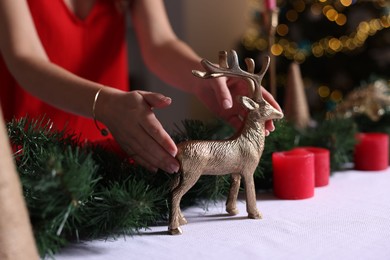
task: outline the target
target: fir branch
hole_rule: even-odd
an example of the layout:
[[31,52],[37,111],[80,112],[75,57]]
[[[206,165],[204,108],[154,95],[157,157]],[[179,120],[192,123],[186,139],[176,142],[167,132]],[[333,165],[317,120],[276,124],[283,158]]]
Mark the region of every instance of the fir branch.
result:
[[69,219],[76,218],[79,206],[91,196],[98,179],[95,175],[97,167],[90,154],[82,149],[72,135],[65,135],[65,131],[53,131],[51,122],[44,119],[34,120],[24,118],[20,120],[14,120],[7,125],[9,136],[15,151],[15,162],[22,182],[26,203],[29,210],[32,225],[39,252],[43,256],[52,254],[67,243],[66,236],[71,233],[77,233],[77,227],[69,225]]
[[224,139],[232,136],[234,132],[232,127],[220,120],[217,120],[207,124],[204,122],[197,120],[182,120],[182,126],[176,126],[176,131],[172,132],[172,137],[177,144],[184,141],[193,140],[211,140]]
[[113,183],[108,187],[96,192],[89,202],[82,209],[84,215],[89,217],[82,224],[84,228],[83,232],[86,232],[85,236],[89,238],[95,238],[103,236],[129,235],[133,235],[141,229],[145,229],[162,218],[162,212],[167,213],[166,204],[167,192],[164,188],[158,189],[151,188],[146,182],[130,177],[125,183]]
[[355,121],[360,132],[377,132],[386,133],[390,135],[390,107],[389,110],[388,108],[383,116],[377,121],[373,121],[367,117],[366,115],[356,116]]
[[[25,197],[27,205],[29,209],[31,219],[41,255],[45,255],[51,252],[55,252],[55,248],[59,248],[64,245],[68,235],[78,233],[78,227],[70,224],[68,220],[79,218],[79,210],[89,199],[94,192],[95,185],[99,179],[95,174],[97,167],[89,154],[81,153],[78,148],[72,149],[69,147],[64,152],[57,147],[49,147],[41,152],[35,160],[40,167],[35,167],[34,174],[21,174],[21,177],[25,192]],[[52,246],[46,248],[47,244]]]
[[353,152],[355,144],[355,135],[357,132],[357,127],[355,122],[351,119],[343,119],[336,118],[332,119],[319,121],[319,124],[315,127],[306,129],[306,131],[300,136],[299,145],[302,146],[314,146],[326,148],[330,151],[331,167],[331,172],[342,169],[345,164],[353,161]]
[[299,133],[294,127],[293,125],[282,119],[274,122],[276,130],[266,137],[264,150],[259,164],[254,174],[255,182],[257,189],[268,189],[272,188],[273,169],[272,164],[272,153],[277,152],[290,150],[297,145],[296,141],[298,137]]
[[[114,237],[122,234],[131,235],[160,221],[166,221],[168,214],[168,200],[172,175],[164,172],[152,173],[141,167],[134,164],[99,145],[80,145],[75,136],[64,130],[58,131],[52,130],[50,121],[24,119],[7,124],[8,131],[15,154],[16,165],[22,181],[25,196],[39,250],[42,256],[53,254],[70,241],[81,238]],[[257,188],[272,188],[272,153],[276,151],[285,151],[299,145],[321,146],[330,149],[336,166],[351,160],[356,125],[353,121],[343,120],[332,120],[321,122],[317,127],[308,129],[304,132],[299,132],[288,122],[282,120],[275,123],[277,130],[267,137],[262,159],[254,175]],[[212,201],[226,197],[230,184],[229,175],[223,176],[202,176],[193,188],[183,197],[182,206],[186,207],[205,200]],[[213,124],[206,124],[200,121],[188,120],[183,122],[183,129],[178,131],[173,135],[176,141],[189,140],[202,140],[225,139],[233,135],[232,129],[219,121]]]
[[[189,140],[212,140],[225,139],[231,137],[234,133],[233,128],[220,120],[213,121],[212,123],[207,124],[204,122],[197,120],[184,120],[181,127],[176,126],[177,129],[172,136],[176,143]],[[217,201],[216,200],[226,197],[226,195],[230,185],[229,176],[226,175],[222,176],[201,176],[195,185],[186,193],[181,202],[182,207],[190,206],[203,200],[206,199]]]

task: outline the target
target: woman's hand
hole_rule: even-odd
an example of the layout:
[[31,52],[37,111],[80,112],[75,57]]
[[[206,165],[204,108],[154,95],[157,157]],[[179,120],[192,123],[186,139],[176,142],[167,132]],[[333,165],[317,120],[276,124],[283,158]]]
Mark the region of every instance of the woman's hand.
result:
[[152,109],[168,107],[171,103],[171,99],[161,94],[151,92],[141,91],[122,92],[111,88],[105,88],[100,95],[96,105],[96,113],[97,119],[104,123],[109,129],[113,136],[125,152],[138,163],[143,166],[152,171],[157,171],[159,168],[169,173],[173,173],[179,171],[179,164],[175,157],[177,152],[177,148],[175,144],[156,117]]
[[[245,80],[237,78],[230,78],[223,77],[219,78],[203,80],[205,79],[199,79],[202,84],[197,87],[194,91],[196,96],[215,114],[223,119],[233,126],[234,128],[239,129],[242,125],[247,112],[233,97],[240,96],[251,96],[247,83]],[[270,93],[262,87],[262,97],[270,104],[280,111],[282,110],[279,105]],[[275,130],[275,128],[272,120],[266,121],[266,135]]]

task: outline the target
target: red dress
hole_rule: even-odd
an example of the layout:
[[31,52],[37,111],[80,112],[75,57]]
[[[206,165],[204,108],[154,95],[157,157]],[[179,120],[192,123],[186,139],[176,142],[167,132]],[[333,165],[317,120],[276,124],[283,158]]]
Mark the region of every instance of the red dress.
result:
[[[28,0],[28,4],[40,38],[50,60],[54,63],[81,77],[112,87],[124,90],[129,90],[126,43],[125,38],[125,16],[118,12],[112,0],[96,0],[94,7],[84,21],[79,19],[70,11],[62,0]],[[54,122],[54,127],[61,130],[66,126],[69,131],[80,135],[82,141],[86,139],[92,141],[102,139],[100,132],[96,129],[93,120],[59,110],[47,104],[32,96],[19,86],[6,67],[0,53],[0,99],[4,116],[6,121],[17,118],[28,116],[32,118],[39,118],[45,116]]]

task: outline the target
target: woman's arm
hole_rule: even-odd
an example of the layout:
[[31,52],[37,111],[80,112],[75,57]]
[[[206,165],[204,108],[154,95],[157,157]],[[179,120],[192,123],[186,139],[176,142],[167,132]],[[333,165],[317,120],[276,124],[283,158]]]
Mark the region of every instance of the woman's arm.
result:
[[231,92],[227,85],[226,78],[220,78],[206,81],[198,78],[192,75],[192,70],[203,70],[200,64],[201,58],[185,43],[177,38],[169,22],[165,9],[164,4],[162,0],[134,0],[131,9],[131,14],[132,20],[143,58],[149,69],[167,83],[187,92],[191,93],[197,96],[211,111],[225,119],[231,116],[226,114],[233,104]]
[[[92,108],[96,92],[103,86],[94,82],[81,78],[50,62],[39,39],[26,0],[0,0],[0,50],[12,74],[25,89],[33,95],[54,106],[73,113],[92,118]],[[178,170],[179,164],[174,158],[177,148],[173,141],[163,128],[153,113],[152,108],[162,108],[170,104],[170,99],[160,94],[140,91],[125,92],[112,88],[104,88],[100,94],[96,104],[96,118],[106,124],[114,137],[125,151],[134,157],[137,162],[153,171],[160,168],[168,172],[174,172]]]
[[163,80],[169,84],[188,92],[193,92],[196,82],[191,72],[194,69],[201,69],[200,64],[201,58],[186,44],[177,38],[169,22],[164,5],[163,0],[134,0],[131,7],[131,16],[134,28],[144,61],[150,70]]
[[48,103],[64,110],[88,117],[92,116],[91,106],[96,92],[101,86],[93,82],[86,80],[75,75],[50,62],[40,41],[36,30],[26,0],[0,0],[0,51],[10,71],[13,75],[24,88],[33,95]]
[[[178,88],[195,95],[213,112],[217,115],[223,118],[237,128],[241,126],[242,122],[240,117],[245,115],[246,112],[232,97],[239,95],[248,95],[249,92],[246,85],[239,81],[223,78],[204,80],[193,76],[191,70],[203,70],[200,64],[201,58],[186,44],[177,38],[170,25],[162,0],[133,0],[131,8],[131,16],[143,58],[149,69],[166,82]],[[263,95],[269,102],[280,110],[279,106],[272,96],[263,88]],[[271,120],[266,125],[267,131],[273,131],[274,127]]]

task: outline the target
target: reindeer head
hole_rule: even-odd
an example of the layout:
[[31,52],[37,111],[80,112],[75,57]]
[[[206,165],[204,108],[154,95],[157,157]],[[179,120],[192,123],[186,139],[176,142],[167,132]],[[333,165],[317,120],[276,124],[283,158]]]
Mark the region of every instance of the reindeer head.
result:
[[283,114],[272,106],[265,100],[260,101],[259,103],[248,97],[244,96],[238,96],[238,101],[249,111],[248,115],[252,120],[257,121],[265,121],[275,119],[279,119],[283,118]]
[[228,62],[228,56],[226,51],[221,51],[219,54],[219,67],[206,60],[202,60],[202,66],[205,68],[206,72],[197,71],[193,71],[193,75],[203,78],[215,78],[224,76],[231,77],[236,77],[244,79],[247,81],[252,98],[248,97],[238,97],[240,103],[249,110],[248,116],[257,121],[262,120],[266,121],[272,119],[278,119],[283,118],[283,113],[277,110],[273,107],[265,100],[263,98],[261,90],[261,82],[269,66],[270,60],[270,56],[265,56],[261,70],[258,75],[254,73],[255,64],[253,59],[249,58],[244,59],[247,66],[247,71],[242,70],[239,66],[237,53],[232,49],[230,52],[230,58]]

